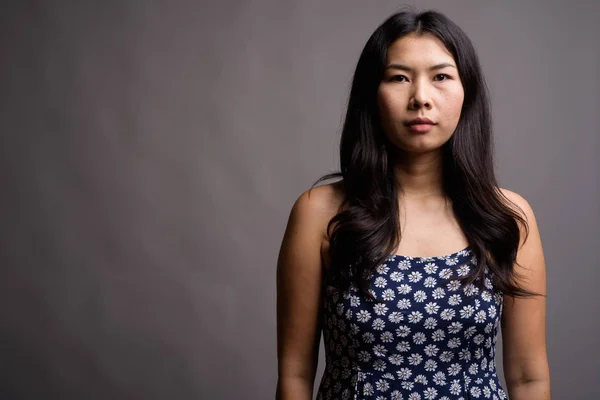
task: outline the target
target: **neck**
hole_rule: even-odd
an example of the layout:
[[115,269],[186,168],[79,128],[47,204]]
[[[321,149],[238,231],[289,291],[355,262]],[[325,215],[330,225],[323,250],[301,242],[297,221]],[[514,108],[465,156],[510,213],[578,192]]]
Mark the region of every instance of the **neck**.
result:
[[406,198],[444,197],[443,182],[443,162],[441,152],[420,153],[421,154],[409,153],[403,153],[394,164],[393,169],[400,195]]

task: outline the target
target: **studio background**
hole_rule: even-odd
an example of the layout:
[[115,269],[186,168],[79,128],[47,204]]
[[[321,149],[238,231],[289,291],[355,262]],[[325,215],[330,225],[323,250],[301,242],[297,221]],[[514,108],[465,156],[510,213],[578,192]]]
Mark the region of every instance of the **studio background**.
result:
[[[390,1],[108,1],[3,1],[0,14],[0,399],[273,399],[277,377],[275,299],[276,260],[290,209],[295,199],[319,177],[338,168],[338,143],[350,82],[360,51],[374,28],[405,3]],[[461,26],[475,43],[491,93],[495,131],[497,172],[501,186],[522,194],[532,205],[540,228],[547,265],[547,340],[554,399],[600,399],[599,302],[600,189],[599,132],[599,2],[583,1],[413,1],[418,10],[433,8],[443,12]],[[314,389],[319,385],[324,362],[321,358]]]

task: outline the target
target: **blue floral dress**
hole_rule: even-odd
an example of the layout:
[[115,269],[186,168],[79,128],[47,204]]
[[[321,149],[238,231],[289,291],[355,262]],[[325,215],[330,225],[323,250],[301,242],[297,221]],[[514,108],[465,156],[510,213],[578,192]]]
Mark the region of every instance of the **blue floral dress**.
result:
[[489,271],[486,267],[483,290],[476,284],[467,285],[447,278],[466,275],[478,261],[468,247],[455,253],[437,257],[412,257],[397,255],[388,258],[370,278],[372,294],[384,303],[377,303],[363,296],[353,283],[345,292],[330,290],[329,286],[336,286],[332,274],[328,274],[324,283],[323,331],[326,357],[326,366],[318,389],[317,400],[348,399],[445,400],[490,399],[495,400],[508,398],[497,377],[495,360],[496,344],[503,306],[503,295],[493,287]]

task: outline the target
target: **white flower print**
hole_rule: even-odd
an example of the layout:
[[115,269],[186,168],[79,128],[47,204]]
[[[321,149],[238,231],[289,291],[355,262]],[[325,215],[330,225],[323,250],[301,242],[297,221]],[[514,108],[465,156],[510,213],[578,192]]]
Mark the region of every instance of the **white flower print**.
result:
[[435,278],[431,277],[427,277],[424,281],[423,285],[427,288],[432,288],[436,286],[437,282],[437,281]]
[[496,339],[500,328],[503,294],[492,285],[490,272],[484,269],[485,277],[470,284],[451,280],[473,272],[474,258],[469,251],[455,253],[450,257],[392,257],[377,267],[370,277],[370,291],[378,301],[370,301],[353,283],[345,290],[324,292],[324,342],[328,360],[317,396],[317,400],[348,399],[364,396],[376,400],[394,399],[399,400],[451,400],[465,397],[480,400],[507,398],[499,383],[494,362]]
[[371,315],[368,311],[364,310],[362,310],[357,313],[357,320],[360,322],[367,322],[370,320],[371,316]]
[[407,352],[410,350],[410,346],[409,342],[405,341],[404,341],[397,343],[396,349],[401,352]]
[[425,292],[421,290],[419,290],[415,292],[413,296],[416,302],[422,302],[427,299],[427,296]]
[[485,322],[486,318],[486,314],[484,310],[479,310],[481,311],[478,311],[474,319],[476,323],[481,323]]
[[451,277],[453,273],[453,272],[451,269],[447,268],[442,270],[441,270],[439,274],[439,277],[443,279],[447,279]]
[[410,285],[406,284],[402,284],[397,287],[397,290],[399,294],[403,294],[405,295],[411,292],[412,291],[412,287]]
[[365,396],[369,396],[374,394],[374,390],[372,385],[368,382],[364,384],[363,389],[363,393]]
[[421,332],[418,332],[413,335],[413,343],[417,344],[418,345],[422,344],[425,342],[426,338],[425,334]]
[[392,343],[394,338],[393,334],[391,332],[387,331],[382,333],[380,338],[383,343]]
[[437,325],[437,322],[436,318],[432,317],[430,317],[426,319],[424,323],[424,328],[429,329],[435,329]]
[[389,387],[389,382],[386,381],[382,379],[379,379],[376,383],[376,389],[379,391],[384,392],[388,390],[390,386]]
[[456,380],[453,380],[450,386],[450,393],[454,395],[459,395],[461,392],[461,388],[460,381],[455,379]]
[[373,308],[374,312],[378,315],[385,315],[389,309],[385,304],[381,303],[378,303],[373,306]]
[[393,374],[389,372],[388,372],[384,374],[383,373],[382,378],[390,380],[395,380],[395,378]]
[[348,309],[345,314],[345,318],[349,320],[351,319],[353,315],[353,311],[350,309]]
[[383,274],[385,275],[389,271],[389,267],[385,264],[380,264],[376,269],[376,270],[379,274]]
[[412,373],[411,369],[407,368],[403,367],[405,368],[400,368],[397,372],[398,377],[403,380],[406,380],[410,378],[412,374]]
[[409,335],[411,330],[408,326],[404,325],[402,326],[401,326],[396,329],[396,335],[399,337],[405,337]]
[[395,296],[395,294],[393,290],[391,289],[387,289],[383,291],[382,295],[382,299],[385,301],[389,301],[394,300]]
[[484,357],[481,363],[481,368],[482,370],[486,370],[487,368],[487,359],[485,358]]
[[455,306],[459,305],[462,301],[461,296],[458,294],[454,294],[450,296],[448,300],[448,304],[452,306]]
[[370,332],[365,332],[362,337],[363,338],[363,342],[369,344],[375,341],[375,336]]
[[445,336],[445,332],[443,330],[439,329],[432,333],[432,340],[437,342],[438,341],[444,340]]
[[360,352],[359,352],[357,357],[359,361],[363,362],[367,362],[370,361],[371,357],[371,355],[368,351],[364,351],[364,350]]
[[484,332],[488,334],[492,332],[493,326],[494,325],[490,322],[489,322],[484,329]]
[[402,364],[403,360],[403,356],[399,354],[392,354],[394,355],[390,355],[388,359],[393,365],[398,365]]
[[409,362],[409,364],[415,366],[420,364],[423,360],[423,356],[417,353],[413,353],[407,358]]
[[380,318],[376,318],[373,322],[372,325],[373,329],[378,330],[383,330],[385,327],[385,322],[384,320]]
[[386,367],[386,363],[382,360],[380,359],[378,359],[374,361],[373,365],[373,369],[377,371],[384,371]]
[[446,286],[449,291],[456,291],[460,289],[461,285],[461,283],[460,282],[455,280],[456,281],[450,281]]
[[491,279],[488,277],[487,276],[484,280],[484,285],[487,289],[491,290],[493,289],[493,285]]
[[412,323],[414,324],[419,322],[423,318],[423,314],[421,312],[417,311],[412,311],[408,316],[408,322]]
[[456,348],[460,346],[461,342],[459,338],[455,337],[448,339],[447,346],[450,348]]
[[457,257],[449,257],[445,260],[445,264],[451,266],[458,264],[459,260]]
[[447,369],[448,373],[450,376],[454,376],[458,374],[462,369],[459,363],[452,363]]
[[386,286],[387,285],[387,281],[386,279],[382,277],[379,277],[375,279],[375,283],[374,283],[376,287],[381,288]]
[[454,317],[456,313],[454,309],[445,309],[440,313],[440,317],[444,320],[452,320]]
[[433,344],[428,344],[430,345],[425,346],[424,352],[427,356],[432,357],[436,356],[439,350],[439,347]]
[[473,375],[477,374],[478,370],[478,365],[474,363],[470,365],[468,369],[468,372]]
[[446,380],[445,375],[443,372],[439,371],[434,375],[432,380],[433,380],[434,383],[440,386],[442,386],[446,385]]
[[386,354],[387,350],[385,346],[378,344],[373,347],[373,354],[374,354],[378,357],[384,357]]
[[491,396],[491,392],[490,388],[486,387],[483,388],[483,393],[484,397],[489,398]]
[[396,271],[391,274],[390,275],[390,279],[395,282],[399,282],[403,280],[404,278],[404,274],[400,272]]
[[443,288],[439,287],[432,292],[432,297],[437,300],[438,300],[444,297],[445,296],[445,292]]
[[450,351],[444,351],[440,356],[440,360],[443,362],[450,362],[454,357],[454,353]]
[[461,349],[458,354],[459,360],[468,361],[471,359],[471,352],[467,349]]
[[403,313],[394,311],[388,316],[388,320],[393,323],[397,323],[403,321],[404,319],[404,315]]
[[429,372],[433,372],[433,371],[437,370],[437,362],[434,360],[428,360],[425,362],[425,366],[424,369]]
[[483,291],[481,295],[481,297],[484,301],[489,302],[491,302],[492,301],[492,297],[490,293],[487,291]]
[[470,389],[470,391],[471,395],[476,398],[479,398],[481,394],[481,389],[475,386]]
[[424,395],[424,399],[431,400],[436,398],[438,393],[436,389],[432,387],[427,387],[429,388],[425,389]]
[[477,329],[475,326],[469,326],[464,332],[464,337],[468,339],[474,335]]
[[485,338],[484,335],[480,334],[478,334],[473,338],[473,342],[478,345],[480,345],[484,342]]
[[435,263],[429,263],[425,265],[424,270],[427,274],[433,274],[437,271],[438,267]]
[[398,301],[397,306],[399,309],[403,310],[407,309],[411,307],[411,303],[409,299],[402,299]]
[[412,271],[408,276],[409,283],[410,282],[415,283],[420,281],[421,280],[423,276],[420,272],[416,271]]
[[407,270],[411,268],[411,264],[409,260],[403,260],[398,263],[398,268],[401,270]]
[[461,265],[457,270],[457,275],[459,276],[463,276],[467,275],[470,270],[470,267],[467,265]]
[[467,284],[469,285],[465,285],[464,290],[463,288],[464,293],[468,296],[474,296],[478,294],[480,289],[473,284]]
[[484,352],[482,348],[479,348],[475,350],[475,353],[474,358],[476,359],[480,359],[484,356]]
[[468,318],[473,314],[475,310],[473,306],[469,305],[467,305],[463,307],[462,308],[460,311],[461,318]]
[[462,323],[458,321],[453,321],[448,328],[448,332],[451,334],[455,334],[459,332],[462,329],[463,325]]

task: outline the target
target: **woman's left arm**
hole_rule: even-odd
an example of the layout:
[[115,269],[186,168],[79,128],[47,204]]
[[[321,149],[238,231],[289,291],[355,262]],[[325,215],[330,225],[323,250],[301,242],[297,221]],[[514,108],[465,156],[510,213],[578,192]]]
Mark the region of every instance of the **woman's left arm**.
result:
[[503,190],[506,196],[523,210],[529,229],[529,234],[526,241],[524,227],[521,237],[524,242],[520,246],[517,256],[517,261],[519,265],[515,265],[517,282],[522,288],[544,295],[527,298],[504,296],[504,302],[502,319],[503,365],[509,400],[550,400],[550,375],[546,347],[546,269],[540,234],[532,208],[524,198],[513,192]]

